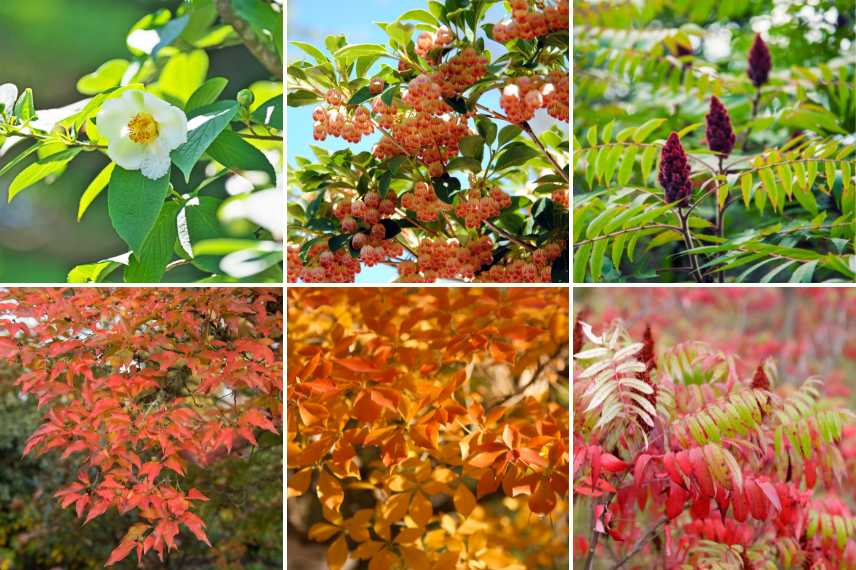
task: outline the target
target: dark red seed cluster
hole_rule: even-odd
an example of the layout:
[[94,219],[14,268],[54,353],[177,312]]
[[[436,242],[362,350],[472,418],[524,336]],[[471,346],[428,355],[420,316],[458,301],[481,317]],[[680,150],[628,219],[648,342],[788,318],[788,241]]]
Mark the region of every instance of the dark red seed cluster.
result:
[[731,120],[727,110],[720,100],[714,95],[710,101],[710,108],[706,118],[706,137],[709,148],[723,156],[726,157],[731,153],[735,143],[735,134],[733,130]]
[[771,57],[770,52],[766,44],[762,39],[760,34],[756,34],[748,56],[748,76],[756,87],[759,87],[767,82],[771,66]]
[[672,132],[662,150],[660,163],[658,180],[664,190],[667,203],[679,202],[680,207],[687,207],[692,188],[690,177],[691,170],[688,162],[688,158],[677,134]]

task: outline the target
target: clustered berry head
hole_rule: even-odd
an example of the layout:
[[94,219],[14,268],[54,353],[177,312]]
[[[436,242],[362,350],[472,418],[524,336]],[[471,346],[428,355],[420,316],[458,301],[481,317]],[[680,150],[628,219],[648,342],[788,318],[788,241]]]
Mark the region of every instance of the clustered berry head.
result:
[[566,245],[562,242],[549,242],[530,253],[528,258],[523,255],[517,258],[506,258],[495,264],[478,276],[477,280],[483,282],[512,283],[522,283],[551,282],[552,262],[561,255]]
[[485,220],[499,216],[501,210],[511,206],[511,197],[500,189],[496,187],[484,196],[479,188],[472,188],[462,195],[455,209],[456,215],[465,220],[466,228],[479,228]]
[[328,243],[320,242],[312,246],[306,256],[307,260],[305,264],[300,256],[299,248],[292,246],[287,248],[288,281],[293,282],[300,280],[306,283],[332,282],[337,283],[353,282],[356,275],[360,270],[360,263],[347,252],[347,248],[341,248],[334,252],[329,249]]
[[756,87],[759,87],[767,82],[771,66],[771,57],[769,49],[759,33],[756,34],[748,56],[748,76]]
[[401,204],[405,209],[415,211],[418,221],[429,222],[437,220],[440,214],[451,208],[451,206],[439,200],[433,187],[427,183],[419,181],[415,184],[412,192],[408,192],[402,195],[401,200]]
[[686,153],[677,134],[672,131],[661,152],[658,181],[665,191],[665,198],[667,203],[679,202],[679,206],[684,207],[688,205],[692,187],[690,176],[691,171]]
[[314,121],[313,136],[316,141],[324,141],[328,135],[340,137],[351,143],[359,143],[362,137],[374,133],[374,128],[369,111],[364,106],[350,106],[344,105],[344,95],[337,89],[330,89],[327,93],[325,99],[329,107],[319,106],[315,108],[312,115]]
[[369,191],[360,199],[355,200],[347,199],[336,202],[333,207],[333,215],[340,220],[342,231],[349,234],[355,232],[359,226],[359,221],[363,221],[370,227],[377,224],[382,219],[391,216],[395,211],[395,195],[383,199],[377,192]]
[[709,148],[713,151],[717,152],[726,157],[730,154],[734,146],[736,137],[732,127],[732,123],[727,110],[720,100],[714,95],[710,101],[710,108],[706,118],[706,137]]
[[503,43],[516,39],[532,40],[537,37],[545,35],[553,31],[569,29],[569,5],[568,0],[557,0],[551,5],[546,5],[542,11],[530,5],[530,0],[512,0],[510,3],[512,11],[512,18],[498,23],[493,28],[493,39],[498,42]]
[[574,322],[573,333],[573,355],[581,351],[584,344],[584,336],[581,319],[578,315]]
[[[447,162],[458,154],[460,140],[471,133],[467,124],[468,116],[455,113],[446,100],[459,94],[478,81],[487,73],[487,58],[471,47],[467,47],[444,63],[430,62],[437,66],[435,72],[419,74],[410,81],[402,96],[403,108],[399,108],[394,102],[388,105],[379,99],[374,100],[372,109],[380,126],[390,132],[388,136],[384,136],[373,149],[374,156],[383,159],[404,154],[418,159],[427,166],[431,176],[436,177],[443,174]],[[446,46],[446,35],[441,28],[434,36],[425,32],[418,37],[426,46],[431,42],[428,52],[437,46],[437,41]],[[449,31],[448,42],[452,39]]]
[[421,57],[426,58],[432,50],[445,47],[452,43],[454,36],[449,28],[445,26],[440,26],[435,33],[424,31],[419,34],[415,42],[414,50]]
[[488,237],[484,236],[464,245],[454,239],[450,240],[436,239],[438,240],[423,239],[416,250],[417,256],[416,262],[406,262],[399,265],[399,273],[403,281],[414,282],[433,282],[440,278],[447,279],[473,279],[478,271],[492,261],[493,244]]
[[567,73],[553,72],[548,76],[543,78],[535,76],[531,77],[521,77],[511,81],[503,88],[500,105],[509,120],[514,123],[520,123],[532,119],[539,108],[546,108],[549,115],[566,123],[569,118],[569,78]]

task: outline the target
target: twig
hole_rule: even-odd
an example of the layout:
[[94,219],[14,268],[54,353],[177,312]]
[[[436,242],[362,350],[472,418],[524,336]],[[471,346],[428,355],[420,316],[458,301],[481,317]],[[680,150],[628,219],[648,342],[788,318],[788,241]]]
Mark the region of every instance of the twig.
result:
[[569,183],[569,178],[568,176],[555,158],[544,145],[526,121],[519,124],[519,125],[536,144],[551,163],[558,174],[564,179],[566,183]]
[[667,523],[669,519],[664,516],[644,534],[638,539],[626,556],[613,566],[611,570],[618,570],[622,567],[642,549],[645,545],[647,543],[654,538],[659,531],[661,527]]
[[[258,37],[248,22],[242,19],[233,9],[230,0],[217,0],[216,4],[219,15],[225,23],[231,25],[246,47],[259,62],[277,79],[283,80],[283,64],[278,54],[266,46]],[[279,33],[276,29],[271,33]]]

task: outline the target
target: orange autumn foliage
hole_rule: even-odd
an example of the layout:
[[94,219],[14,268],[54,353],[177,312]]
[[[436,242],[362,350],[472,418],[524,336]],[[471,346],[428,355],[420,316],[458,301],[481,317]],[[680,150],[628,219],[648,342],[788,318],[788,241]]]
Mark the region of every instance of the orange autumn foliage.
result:
[[289,512],[315,512],[301,523],[310,540],[329,543],[327,562],[330,569],[339,570],[349,558],[367,560],[369,570],[498,568],[517,569],[551,568],[567,562],[567,511],[569,454],[568,377],[568,291],[556,288],[380,288],[291,289],[288,294],[287,413]]
[[17,382],[22,394],[35,398],[44,413],[42,424],[29,438],[23,454],[61,453],[61,460],[78,467],[77,478],[55,494],[62,508],[74,508],[83,525],[113,510],[130,519],[126,533],[105,562],[108,567],[135,553],[140,562],[151,551],[163,561],[165,552],[179,547],[183,530],[210,546],[203,519],[193,511],[198,502],[205,502],[217,489],[196,489],[187,484],[187,475],[249,450],[266,433],[281,434],[282,418],[282,291],[275,289],[39,288],[7,290],[0,305],[0,357],[19,363],[23,370]]

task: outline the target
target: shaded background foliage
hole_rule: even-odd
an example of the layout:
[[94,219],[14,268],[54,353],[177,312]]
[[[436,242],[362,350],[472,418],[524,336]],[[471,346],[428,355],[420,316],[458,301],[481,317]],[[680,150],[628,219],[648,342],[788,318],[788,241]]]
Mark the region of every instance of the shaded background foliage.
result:
[[[0,2],[0,82],[34,88],[36,109],[57,108],[84,98],[75,88],[78,79],[94,70],[106,60],[129,57],[125,39],[131,26],[146,14],[161,8],[174,10],[183,3],[178,0],[30,0]],[[97,199],[81,222],[77,223],[73,216],[81,193],[104,165],[104,159],[93,153],[83,153],[55,184],[39,183],[9,204],[3,199],[0,204],[0,282],[65,282],[69,269],[77,265],[111,257],[125,247],[111,226],[107,213],[106,193]],[[243,45],[210,51],[209,76],[227,76],[231,81],[221,96],[233,98],[240,88],[255,81],[269,79],[269,74]],[[205,275],[188,265],[169,272],[169,279],[182,282],[193,281]],[[0,193],[5,199],[7,186],[15,176],[0,177]],[[218,181],[219,196],[226,197],[222,181]]]

